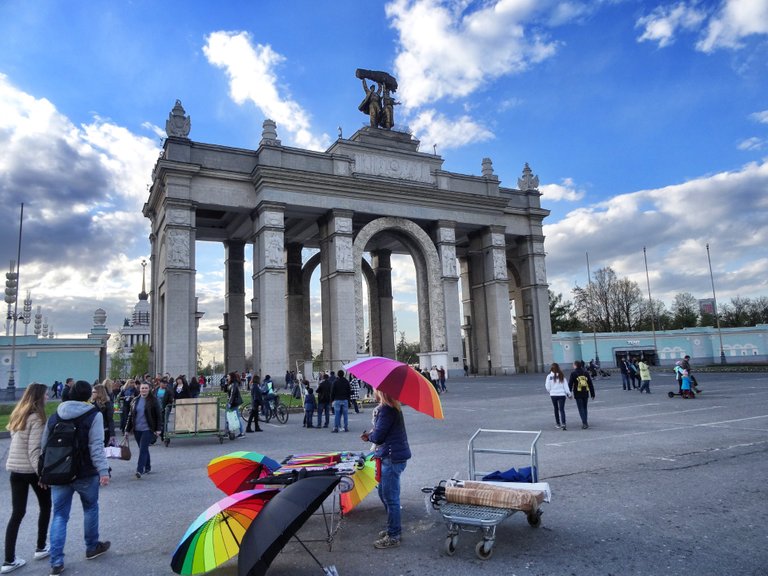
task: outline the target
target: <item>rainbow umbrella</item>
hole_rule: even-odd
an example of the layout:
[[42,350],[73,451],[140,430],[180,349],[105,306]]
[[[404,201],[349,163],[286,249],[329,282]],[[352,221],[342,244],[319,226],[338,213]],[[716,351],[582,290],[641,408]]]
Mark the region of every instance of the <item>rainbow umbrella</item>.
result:
[[207,468],[209,477],[218,488],[228,495],[254,488],[256,480],[270,475],[281,466],[274,460],[256,452],[239,451],[212,459],[209,463]]
[[271,488],[242,491],[225,497],[204,511],[189,527],[176,548],[171,561],[171,568],[175,573],[184,575],[199,574],[213,570],[237,554],[244,535],[254,519],[277,493],[278,489]]
[[443,412],[439,396],[432,383],[409,365],[388,358],[378,357],[368,357],[346,364],[343,368],[350,373],[379,390],[422,413],[437,419],[443,419]]
[[364,461],[355,465],[355,472],[350,477],[353,482],[352,488],[348,491],[342,492],[340,496],[342,513],[346,514],[359,504],[367,495],[377,487],[378,483],[375,478],[376,474],[376,467],[373,454],[369,454]]

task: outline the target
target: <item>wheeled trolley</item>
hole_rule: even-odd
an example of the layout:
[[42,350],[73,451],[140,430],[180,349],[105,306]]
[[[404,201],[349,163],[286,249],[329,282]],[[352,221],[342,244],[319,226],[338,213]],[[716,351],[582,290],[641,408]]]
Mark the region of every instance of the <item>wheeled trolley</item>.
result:
[[210,397],[202,396],[197,398],[183,399],[176,400],[173,410],[165,413],[164,443],[167,448],[173,437],[204,436],[217,436],[221,444],[228,433],[220,425],[220,414],[221,408],[217,397]]
[[[448,530],[443,549],[451,557],[456,551],[460,532],[482,532],[482,539],[475,545],[475,552],[478,558],[486,560],[492,556],[496,537],[496,526],[517,512],[524,512],[530,526],[535,528],[541,525],[541,503],[550,501],[551,495],[548,483],[538,481],[538,463],[537,444],[541,431],[523,431],[478,429],[468,442],[469,480],[463,481],[454,479],[441,482],[433,488],[425,488],[424,492],[432,492],[431,500],[433,507],[439,511],[446,522]],[[530,464],[532,482],[477,481],[492,472],[478,470],[478,459],[497,458],[506,463],[504,468],[509,467],[509,455],[526,456],[526,463]],[[504,440],[503,445],[488,444],[489,439]]]

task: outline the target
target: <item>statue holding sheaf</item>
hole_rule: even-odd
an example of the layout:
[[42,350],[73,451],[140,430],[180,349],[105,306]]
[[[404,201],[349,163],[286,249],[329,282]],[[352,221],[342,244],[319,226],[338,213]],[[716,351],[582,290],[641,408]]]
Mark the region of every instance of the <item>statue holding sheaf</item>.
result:
[[[371,128],[376,128],[380,127],[389,131],[394,125],[394,106],[399,104],[391,95],[398,87],[397,80],[386,72],[361,69],[356,69],[356,77],[361,79],[363,88],[366,94],[365,98],[358,107],[360,111],[369,116]],[[366,80],[371,80],[370,87]]]

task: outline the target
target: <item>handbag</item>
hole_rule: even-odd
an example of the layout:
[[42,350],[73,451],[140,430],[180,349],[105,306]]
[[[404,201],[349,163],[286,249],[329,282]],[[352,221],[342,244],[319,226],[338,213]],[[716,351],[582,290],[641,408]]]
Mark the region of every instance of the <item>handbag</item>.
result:
[[120,452],[120,458],[123,460],[130,461],[131,457],[131,453],[129,439],[127,434],[125,434],[122,439],[119,446]]

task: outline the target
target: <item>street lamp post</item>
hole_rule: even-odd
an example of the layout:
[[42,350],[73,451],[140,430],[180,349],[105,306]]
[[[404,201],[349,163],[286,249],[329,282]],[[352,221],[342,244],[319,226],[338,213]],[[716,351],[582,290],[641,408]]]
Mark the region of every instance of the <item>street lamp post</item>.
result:
[[[596,335],[596,320],[593,313],[592,325],[593,329],[593,337],[595,352],[595,362],[599,367],[600,363]],[[586,260],[588,276],[588,283],[590,290],[590,306],[588,310],[594,305],[594,296],[591,289],[592,282],[591,279],[591,275],[588,252],[586,254]]]
[[[646,248],[644,245],[643,250],[647,285],[651,315],[651,324],[653,337],[654,349],[654,354],[658,353],[657,352],[657,344],[655,326],[655,313],[651,294],[651,290],[648,269],[646,250]],[[656,358],[654,356],[654,363],[656,362]]]
[[[18,291],[21,250],[22,235],[23,213],[24,205],[22,202],[20,212],[19,233],[16,262],[11,261],[10,271],[6,275],[5,303],[8,303],[9,313],[9,318],[12,323],[12,332],[11,361],[7,388],[5,395],[7,400],[15,400],[15,373],[16,369],[15,360],[16,339],[17,331],[17,321],[24,316],[18,314]],[[13,311],[11,314],[11,305],[13,305]]]
[[722,365],[727,363],[723,344],[722,335],[718,311],[714,280],[713,275],[710,254],[709,245],[707,242],[706,249],[713,296],[713,312],[714,312],[719,339],[720,347],[720,359]]

